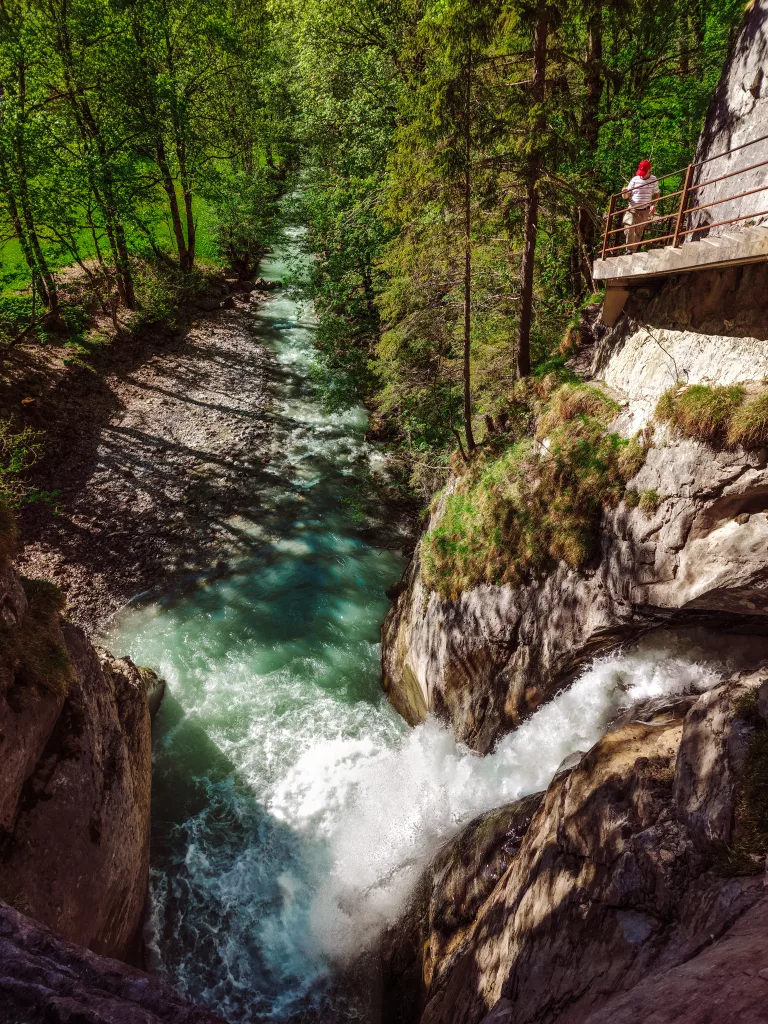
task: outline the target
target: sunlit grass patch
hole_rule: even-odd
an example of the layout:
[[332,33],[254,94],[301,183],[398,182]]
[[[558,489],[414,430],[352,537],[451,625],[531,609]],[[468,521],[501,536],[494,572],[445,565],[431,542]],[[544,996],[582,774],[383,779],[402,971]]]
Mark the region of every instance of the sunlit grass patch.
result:
[[658,509],[661,499],[656,489],[646,489],[641,492],[639,496],[638,506],[643,513],[648,516],[652,516]]
[[732,417],[744,400],[745,390],[741,385],[718,386],[697,384],[686,387],[673,387],[662,395],[656,406],[656,418],[669,424],[685,436],[712,444],[722,444],[726,442]]
[[657,419],[668,423],[682,435],[707,443],[715,447],[741,447],[752,449],[768,445],[768,391],[765,384],[758,386],[754,384],[744,385],[714,386],[698,384],[685,387],[678,385],[665,392],[658,401],[655,414]]
[[748,399],[740,406],[734,410],[729,423],[727,435],[727,440],[730,445],[739,445],[749,449],[768,445],[768,392]]
[[427,587],[451,598],[478,584],[517,584],[561,560],[575,569],[584,566],[594,552],[602,510],[617,505],[625,493],[627,468],[621,460],[632,442],[607,429],[619,406],[596,387],[570,382],[553,385],[545,398],[532,391],[529,397],[531,426],[524,436],[513,435],[501,453],[493,447],[479,454],[445,500],[439,521],[422,542],[422,575]]

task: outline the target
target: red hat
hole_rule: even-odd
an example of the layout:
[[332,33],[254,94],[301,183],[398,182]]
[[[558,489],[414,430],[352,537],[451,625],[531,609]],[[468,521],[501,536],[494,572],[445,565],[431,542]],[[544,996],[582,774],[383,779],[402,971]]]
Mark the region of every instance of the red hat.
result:
[[650,171],[651,167],[651,161],[647,159],[643,159],[639,164],[637,169],[637,173],[639,176],[643,176]]

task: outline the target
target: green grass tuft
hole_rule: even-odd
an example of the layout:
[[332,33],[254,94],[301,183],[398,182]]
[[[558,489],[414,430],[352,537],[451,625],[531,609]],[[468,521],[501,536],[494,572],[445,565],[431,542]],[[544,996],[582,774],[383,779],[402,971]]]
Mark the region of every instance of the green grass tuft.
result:
[[649,445],[649,441],[639,434],[627,442],[620,456],[619,463],[619,469],[624,480],[629,481],[637,474],[645,463]]
[[533,427],[525,437],[512,437],[505,450],[480,453],[446,501],[441,519],[422,541],[422,577],[428,588],[450,598],[480,583],[517,584],[561,560],[574,568],[582,567],[593,554],[603,508],[615,506],[625,494],[625,478],[621,466],[622,456],[630,443],[607,428],[618,407],[608,396],[591,386],[553,381],[538,385],[530,397]]
[[640,509],[646,516],[653,516],[657,510],[661,500],[657,490],[653,489],[648,489],[641,492],[639,496],[638,505]]
[[714,445],[726,444],[731,418],[744,401],[745,391],[741,385],[732,385],[724,387],[698,384],[682,388],[676,386],[664,393],[658,401],[655,414],[658,419],[668,423],[685,436]]
[[729,424],[727,434],[727,441],[729,445],[735,446],[739,445],[747,449],[762,447],[768,445],[768,393],[763,393],[747,400],[733,412]]

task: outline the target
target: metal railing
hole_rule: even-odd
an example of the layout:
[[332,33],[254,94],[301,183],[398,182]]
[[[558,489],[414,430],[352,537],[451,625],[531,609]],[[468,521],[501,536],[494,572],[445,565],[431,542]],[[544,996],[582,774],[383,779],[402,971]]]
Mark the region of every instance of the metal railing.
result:
[[[741,145],[658,178],[660,198],[650,203],[659,211],[660,207],[670,205],[666,212],[657,212],[644,223],[644,229],[652,231],[650,236],[634,242],[622,241],[618,245],[616,236],[628,231],[631,226],[624,223],[624,217],[630,208],[628,202],[623,208],[618,205],[626,197],[623,190],[611,196],[603,237],[602,258],[628,250],[633,251],[641,247],[680,246],[685,238],[705,230],[768,215],[768,201],[763,204],[766,208],[728,219],[694,225],[686,222],[692,215],[725,203],[763,192],[768,193],[768,158],[750,165],[705,181],[693,181],[698,168],[768,139],[768,134]],[[693,206],[689,205],[692,196],[699,200],[699,194],[714,184],[760,168],[766,168],[764,183],[755,188],[751,188],[707,202],[698,202]],[[669,186],[675,190],[665,193],[663,188]],[[615,227],[617,217],[622,217],[619,226]],[[669,203],[678,197],[680,202]]]

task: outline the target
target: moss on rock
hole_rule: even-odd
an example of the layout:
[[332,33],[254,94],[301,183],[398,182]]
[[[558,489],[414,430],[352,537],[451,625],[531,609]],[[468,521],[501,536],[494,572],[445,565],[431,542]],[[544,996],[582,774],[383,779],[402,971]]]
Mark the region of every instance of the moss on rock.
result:
[[3,663],[13,671],[16,686],[34,687],[57,696],[66,696],[73,677],[73,667],[59,627],[59,619],[64,603],[63,596],[56,586],[45,581],[21,578],[29,605],[26,613],[18,624],[0,627],[0,649]]

